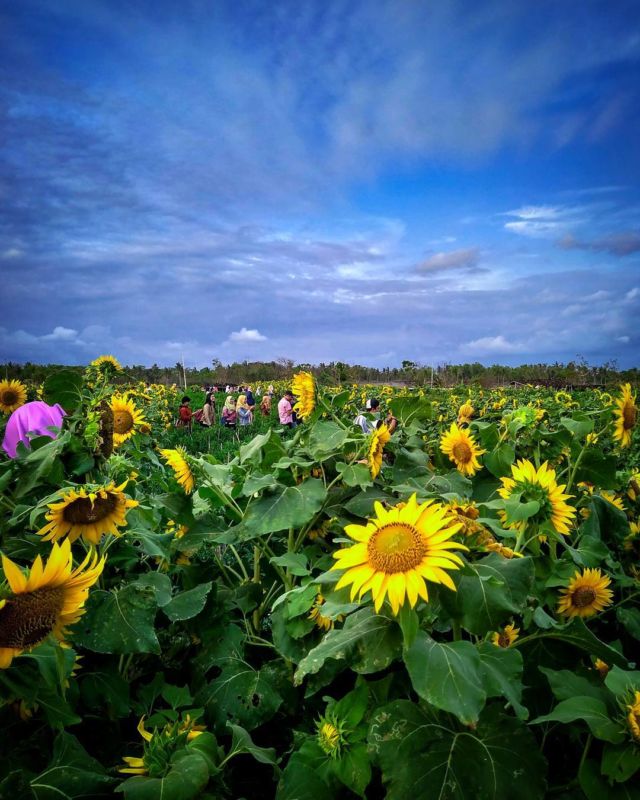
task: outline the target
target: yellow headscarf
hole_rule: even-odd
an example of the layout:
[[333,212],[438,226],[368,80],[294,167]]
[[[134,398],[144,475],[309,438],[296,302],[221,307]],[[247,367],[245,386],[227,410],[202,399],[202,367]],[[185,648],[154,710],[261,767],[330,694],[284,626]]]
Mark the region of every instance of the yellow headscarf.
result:
[[238,397],[236,405],[236,410],[240,409],[241,408],[248,408],[247,399],[245,394],[240,394]]

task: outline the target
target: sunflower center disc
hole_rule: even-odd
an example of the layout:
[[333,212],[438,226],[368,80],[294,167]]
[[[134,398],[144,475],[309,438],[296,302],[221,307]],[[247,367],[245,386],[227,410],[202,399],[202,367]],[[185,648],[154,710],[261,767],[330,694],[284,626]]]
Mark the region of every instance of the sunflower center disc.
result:
[[92,524],[100,521],[109,516],[117,506],[117,497],[111,493],[107,493],[107,498],[96,497],[92,504],[91,499],[82,497],[75,500],[63,509],[63,516],[66,521],[75,525],[86,524]]
[[13,390],[5,390],[5,391],[2,395],[1,399],[4,405],[12,405],[16,403],[18,399],[18,394]]
[[114,431],[118,434],[124,434],[130,431],[134,424],[133,416],[127,409],[122,409],[114,412]]
[[622,417],[623,415],[623,428],[626,430],[631,430],[635,426],[637,418],[637,410],[635,405],[627,403],[624,407]]
[[507,633],[501,632],[498,638],[498,643],[501,648],[508,648],[510,645],[510,638]]
[[402,523],[391,523],[380,528],[370,537],[368,544],[368,554],[369,560],[376,570],[389,574],[407,571],[415,567],[422,561],[428,550],[420,534],[413,526]]
[[462,463],[466,463],[470,461],[472,456],[472,452],[471,449],[467,443],[463,441],[460,441],[453,445],[452,451],[455,461]]
[[31,647],[45,639],[54,628],[63,606],[64,596],[64,591],[62,587],[46,587],[30,592],[16,595],[8,600],[6,604],[0,611],[0,647],[23,649]]
[[594,589],[590,587],[580,587],[573,592],[572,597],[572,602],[575,607],[582,608],[589,606],[596,600],[596,593]]

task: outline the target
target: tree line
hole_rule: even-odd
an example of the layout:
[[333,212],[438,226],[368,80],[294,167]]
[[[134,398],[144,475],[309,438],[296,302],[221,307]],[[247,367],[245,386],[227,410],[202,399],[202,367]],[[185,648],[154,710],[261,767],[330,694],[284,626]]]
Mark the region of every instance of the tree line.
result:
[[[152,366],[136,365],[126,366],[116,382],[140,381],[164,384],[183,384],[186,376],[187,385],[205,385],[249,384],[259,381],[277,381],[290,379],[293,373],[300,370],[309,371],[325,385],[357,383],[370,383],[449,387],[462,384],[475,384],[488,387],[518,383],[530,383],[551,386],[601,386],[627,381],[637,384],[640,379],[640,369],[619,370],[615,362],[594,366],[582,360],[550,364],[526,364],[512,367],[498,364],[487,366],[477,362],[454,365],[445,363],[433,367],[405,359],[400,366],[379,368],[335,361],[315,365],[295,362],[290,359],[282,358],[272,361],[244,361],[225,364],[215,358],[210,366],[201,368],[185,367],[178,363],[172,366]],[[0,366],[0,377],[40,383],[55,370],[66,369],[82,372],[83,366],[7,362]]]

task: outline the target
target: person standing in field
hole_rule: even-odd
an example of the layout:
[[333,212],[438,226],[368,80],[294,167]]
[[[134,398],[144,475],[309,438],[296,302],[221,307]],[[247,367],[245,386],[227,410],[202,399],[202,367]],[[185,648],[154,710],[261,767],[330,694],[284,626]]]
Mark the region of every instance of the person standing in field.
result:
[[291,390],[287,390],[281,399],[278,404],[278,411],[280,423],[290,428],[297,426],[293,418],[293,406],[294,396]]
[[232,395],[228,395],[225,402],[222,412],[221,421],[224,426],[235,428],[237,419],[236,406],[234,399]]
[[248,406],[252,411],[255,407],[255,401],[251,386],[246,386],[246,401]]
[[267,394],[261,399],[260,410],[262,415],[266,417],[271,415],[271,396]]
[[178,418],[176,422],[176,428],[187,428],[190,430],[192,426],[192,418],[193,414],[190,407],[191,398],[186,395],[182,397]]
[[236,413],[240,426],[246,426],[252,423],[253,417],[252,411],[248,403],[247,396],[244,394],[240,394],[236,404]]
[[208,427],[212,427],[215,417],[215,406],[212,394],[210,392],[206,397],[202,411],[200,421],[202,424]]

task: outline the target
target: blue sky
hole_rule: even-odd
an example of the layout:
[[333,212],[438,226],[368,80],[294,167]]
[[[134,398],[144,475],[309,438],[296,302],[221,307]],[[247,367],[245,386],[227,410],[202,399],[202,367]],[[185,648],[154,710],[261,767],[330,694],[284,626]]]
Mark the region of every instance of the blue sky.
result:
[[303,362],[339,360],[383,366],[410,359],[426,364],[474,361],[511,364],[584,358],[595,364],[615,358],[622,367],[639,364],[640,304],[640,6],[635,2],[384,0],[265,1],[19,0],[0,9],[0,360],[81,363],[108,351],[127,363],[172,364],[184,354],[187,365],[287,357]]

